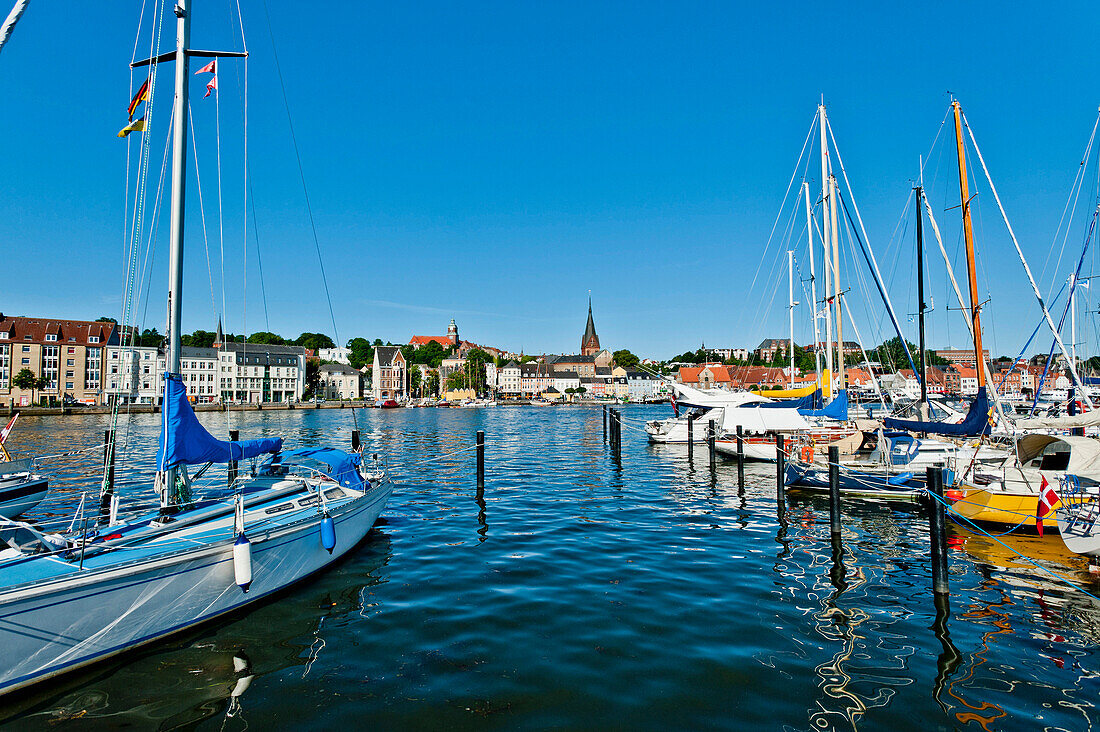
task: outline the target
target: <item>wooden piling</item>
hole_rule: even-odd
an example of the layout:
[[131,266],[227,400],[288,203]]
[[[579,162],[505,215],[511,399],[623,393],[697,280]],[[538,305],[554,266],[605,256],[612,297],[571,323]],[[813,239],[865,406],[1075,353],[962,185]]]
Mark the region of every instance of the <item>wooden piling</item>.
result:
[[352,451],[354,452],[359,450],[361,442],[360,441],[360,431],[357,429],[352,431],[351,439]]
[[926,483],[929,493],[929,522],[931,545],[931,565],[933,593],[944,595],[949,593],[945,511],[943,501],[942,467],[928,467],[926,475]]
[[99,515],[100,521],[105,523],[110,514],[110,507],[114,491],[115,473],[115,429],[106,429],[104,433],[104,474]]
[[477,486],[479,490],[485,488],[485,438],[484,431],[480,430],[476,434],[476,453],[477,457],[476,464]]
[[837,446],[829,446],[828,451],[830,518],[830,526],[831,534],[838,537],[841,533],[841,522],[839,478],[839,450]]
[[776,437],[777,486],[777,501],[782,504],[785,498],[785,466],[786,458],[784,444],[784,436],[779,433]]
[[710,468],[713,473],[716,469],[716,440],[714,424],[711,422],[708,428],[707,439],[709,451],[709,460]]
[[607,405],[602,405],[603,427],[603,440],[606,445],[608,438],[608,409]]
[[[236,481],[238,473],[238,463],[234,460],[230,460],[227,466],[227,485],[231,487]],[[229,434],[231,442],[237,442],[239,439],[239,430],[230,430]]]
[[745,479],[744,466],[744,456],[743,429],[742,425],[737,425],[736,429],[737,443],[737,456],[738,488],[744,488]]
[[687,424],[687,441],[689,449],[689,456],[693,451],[693,428],[695,417],[694,413],[688,415]]

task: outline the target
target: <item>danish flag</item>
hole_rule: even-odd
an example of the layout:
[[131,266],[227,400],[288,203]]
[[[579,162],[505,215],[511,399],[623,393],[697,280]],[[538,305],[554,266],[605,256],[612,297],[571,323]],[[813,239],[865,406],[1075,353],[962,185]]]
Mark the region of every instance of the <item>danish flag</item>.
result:
[[1058,502],[1059,498],[1055,492],[1050,486],[1045,476],[1043,476],[1037,501],[1036,518],[1036,528],[1039,536],[1043,536],[1043,526],[1042,519],[1052,512],[1054,504]]

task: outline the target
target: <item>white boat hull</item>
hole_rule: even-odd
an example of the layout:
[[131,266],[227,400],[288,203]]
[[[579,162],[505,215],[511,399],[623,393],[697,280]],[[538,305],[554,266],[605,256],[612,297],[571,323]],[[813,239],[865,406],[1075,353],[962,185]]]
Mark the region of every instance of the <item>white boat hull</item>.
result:
[[15,586],[0,593],[0,639],[8,660],[0,668],[0,693],[10,692],[161,639],[252,604],[326,567],[361,541],[383,509],[394,486],[387,482],[331,513],[336,526],[336,546],[331,554],[322,548],[315,516],[268,532],[250,531],[253,581],[247,593],[235,584],[232,535],[228,532],[225,541],[182,552],[165,552],[161,559],[136,561],[41,582]]

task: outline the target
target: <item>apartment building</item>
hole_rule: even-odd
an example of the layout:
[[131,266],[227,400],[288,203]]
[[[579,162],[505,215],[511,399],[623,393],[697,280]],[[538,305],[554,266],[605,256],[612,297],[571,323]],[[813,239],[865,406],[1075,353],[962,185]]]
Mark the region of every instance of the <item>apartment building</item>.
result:
[[[166,355],[156,347],[124,347],[109,347],[106,352],[105,402],[124,404],[160,404],[163,396],[164,386],[163,375],[166,369]],[[219,396],[217,380],[218,364],[218,353],[216,349],[183,346],[181,350],[180,372],[190,400],[196,403],[207,403],[217,401]]]
[[319,384],[319,392],[325,399],[344,400],[357,400],[362,398],[362,374],[358,371],[342,364],[325,364],[320,367]]
[[402,400],[407,398],[411,385],[411,378],[407,362],[399,347],[393,346],[377,346],[375,350],[374,362],[372,368],[372,399],[377,400]]
[[217,352],[217,384],[223,400],[228,402],[259,403],[295,401],[301,398],[305,388],[306,349],[302,347],[234,342],[227,342],[210,350]]
[[[0,315],[0,406],[27,406],[34,402],[76,402],[90,404],[102,403],[104,397],[105,348],[119,343],[118,325],[112,323]],[[13,379],[25,368],[37,378],[46,378],[43,389],[21,389],[14,386]]]

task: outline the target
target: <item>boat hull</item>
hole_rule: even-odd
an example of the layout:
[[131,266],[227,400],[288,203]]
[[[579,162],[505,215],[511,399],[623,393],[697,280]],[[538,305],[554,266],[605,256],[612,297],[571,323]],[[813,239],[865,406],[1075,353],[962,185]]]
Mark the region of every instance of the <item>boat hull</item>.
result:
[[[841,471],[839,478],[839,490],[848,495],[852,495],[899,500],[917,500],[923,493],[924,483],[913,476],[906,478],[906,474],[885,475],[846,469]],[[785,484],[790,487],[815,491],[828,491],[830,487],[828,467],[792,460],[785,465]]]
[[[965,489],[962,494],[952,505],[948,515],[954,519],[955,515],[976,522],[1002,525],[1035,527],[1038,496],[1036,492],[1002,491],[974,487]],[[1055,530],[1054,521],[1044,521],[1044,528]],[[1062,506],[1061,501],[1056,501],[1053,508],[1056,510]]]
[[16,586],[0,593],[0,639],[9,660],[0,671],[0,694],[15,691],[153,642],[253,604],[328,566],[362,540],[384,507],[394,486],[386,482],[331,513],[336,527],[336,544],[331,554],[322,547],[316,518],[309,518],[268,531],[250,532],[253,582],[246,593],[234,582],[233,537],[189,551],[166,553],[153,561],[141,560],[42,582]]
[[0,480],[0,517],[9,518],[15,518],[37,506],[46,496],[48,489],[48,478],[30,475],[29,479],[10,480],[12,479]]

